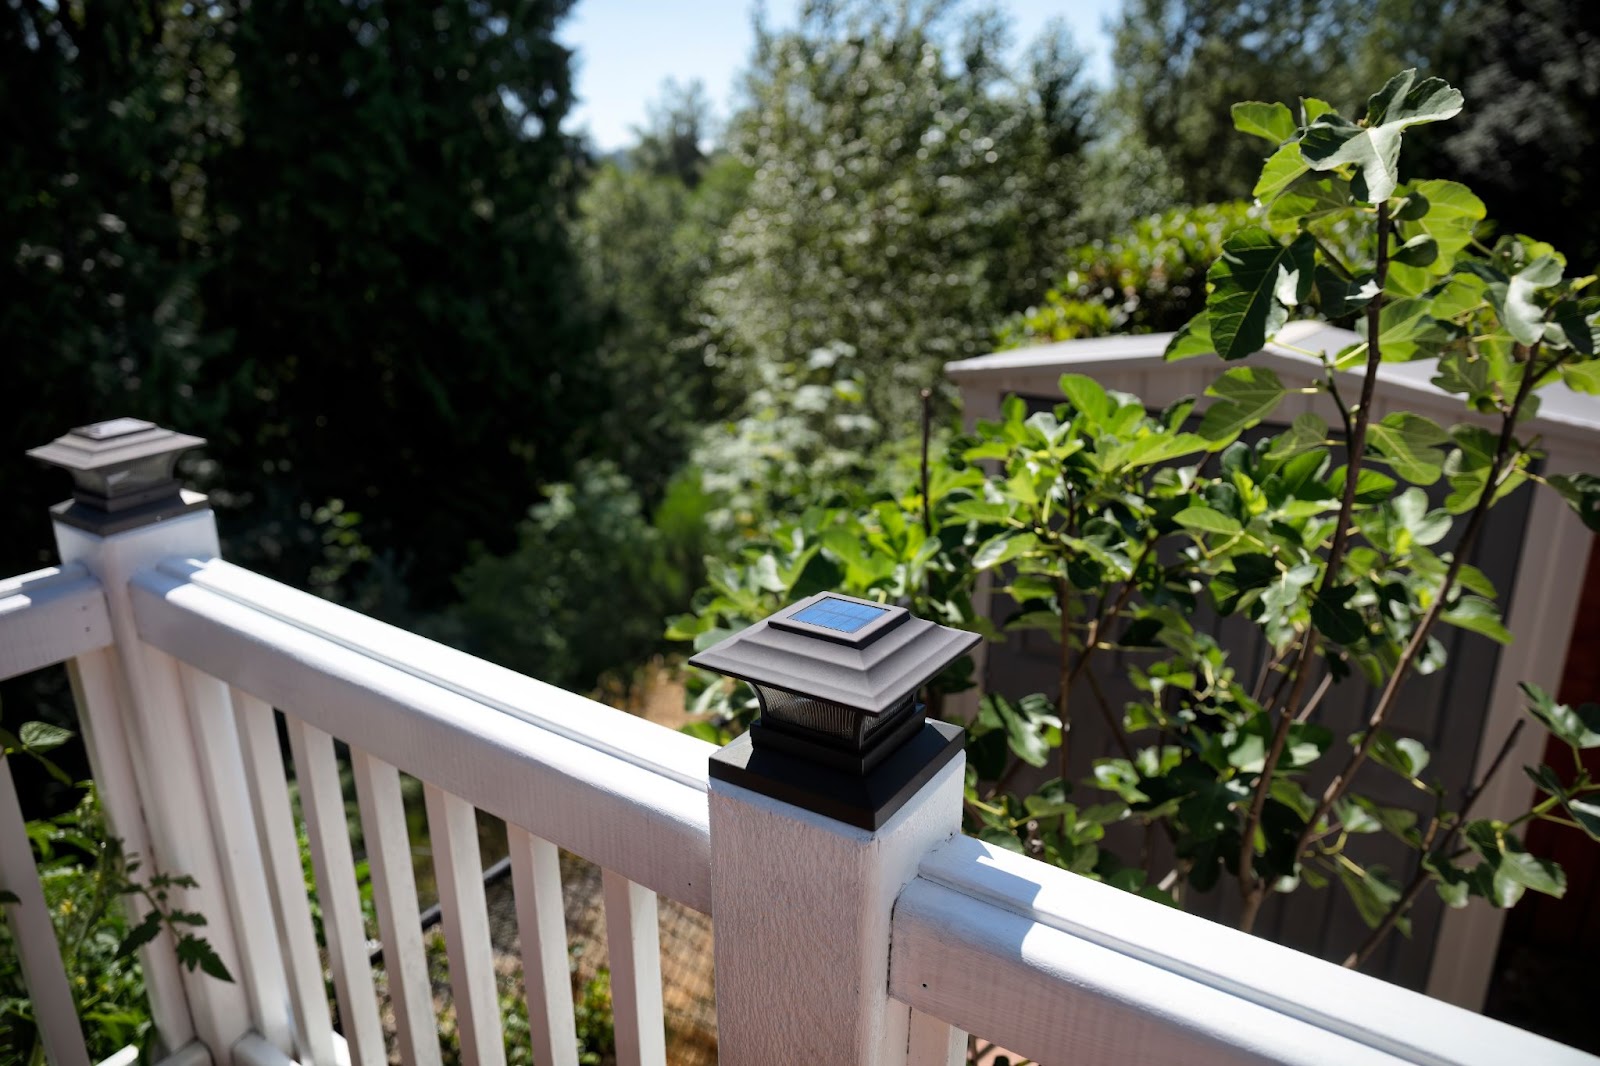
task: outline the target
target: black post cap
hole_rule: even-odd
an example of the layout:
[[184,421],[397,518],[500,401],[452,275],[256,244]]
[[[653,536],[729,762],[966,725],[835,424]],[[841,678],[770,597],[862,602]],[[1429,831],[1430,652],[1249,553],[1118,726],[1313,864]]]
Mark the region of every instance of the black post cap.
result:
[[957,727],[927,722],[916,699],[918,688],[977,643],[979,636],[914,617],[905,608],[826,592],[798,602],[690,658],[690,664],[751,683],[762,711],[747,733],[711,757],[710,775],[864,828],[876,829],[962,748],[962,731]]
[[51,508],[57,521],[105,536],[207,507],[205,496],[184,490],[174,472],[177,459],[185,451],[205,444],[205,439],[165,429],[142,419],[123,417],[77,427],[48,444],[27,451],[28,456],[68,471],[73,477],[73,499]]

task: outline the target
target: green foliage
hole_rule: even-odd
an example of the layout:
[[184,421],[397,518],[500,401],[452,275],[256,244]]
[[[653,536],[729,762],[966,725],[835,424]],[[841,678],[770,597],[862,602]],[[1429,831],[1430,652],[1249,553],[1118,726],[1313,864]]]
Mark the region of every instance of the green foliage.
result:
[[[109,835],[96,790],[88,784],[72,811],[26,823],[46,904],[62,954],[90,1057],[102,1060],[131,1043],[143,1048],[154,1035],[137,949],[164,933],[170,935],[179,962],[190,971],[197,969],[220,981],[232,981],[230,973],[200,931],[207,923],[203,915],[180,908],[181,892],[196,887],[191,877],[153,872],[139,878],[142,861],[123,852],[120,840]],[[23,978],[18,952],[7,927],[0,922],[0,1060],[22,1063],[43,1061],[42,1036]],[[23,753],[37,758],[66,738],[39,736],[56,728],[29,721],[17,735],[36,738],[32,747],[5,744],[5,755]],[[136,923],[129,920],[129,896],[135,913],[144,912]],[[16,904],[13,898],[0,900],[0,904]]]
[[810,352],[802,365],[761,362],[754,388],[729,421],[705,427],[691,457],[691,468],[718,504],[709,517],[712,530],[722,535],[747,532],[766,516],[826,491],[828,486],[857,482],[868,477],[873,464],[868,452],[882,431],[877,421],[864,412],[865,380],[856,348],[836,342]]
[[1247,146],[1228,136],[1229,104],[1240,99],[1292,102],[1310,86],[1320,86],[1340,100],[1354,87],[1363,34],[1381,23],[1370,16],[1368,0],[1316,0],[1288,5],[1269,0],[1132,0],[1124,5],[1113,27],[1115,76],[1111,96],[1115,109],[1146,143],[1158,148],[1181,183],[1184,198],[1196,203],[1244,196],[1259,165]]
[[719,404],[705,348],[710,341],[700,323],[695,297],[716,263],[718,239],[743,201],[750,171],[726,152],[707,156],[700,147],[708,134],[707,105],[697,83],[685,91],[668,84],[669,95],[637,147],[621,160],[603,164],[591,177],[580,199],[577,232],[586,286],[597,306],[602,334],[595,356],[615,386],[595,436],[598,453],[613,458],[649,504],[657,500],[693,444],[694,433]]
[[731,367],[735,381],[759,389],[767,365],[798,372],[813,352],[843,341],[861,353],[865,411],[883,426],[913,426],[919,388],[940,386],[941,363],[985,350],[992,321],[1033,301],[1044,286],[1050,251],[1061,244],[1075,202],[1074,172],[1086,134],[1088,94],[1079,77],[1080,60],[1059,29],[1034,46],[1017,77],[1007,71],[1004,23],[980,11],[958,22],[945,4],[905,8],[857,1],[805,4],[796,27],[779,32],[758,24],[757,51],[748,82],[749,104],[730,128],[730,147],[752,173],[747,201],[725,234],[721,265],[704,292],[718,365]]
[[[118,414],[140,415],[208,437],[207,461],[193,470],[220,509],[229,557],[300,585],[324,557],[312,510],[340,498],[363,517],[363,535],[377,558],[393,559],[419,608],[438,607],[474,539],[506,551],[518,518],[543,481],[564,478],[607,398],[565,221],[574,211],[577,144],[559,128],[571,98],[567,53],[551,37],[568,0],[542,0],[501,10],[461,0],[354,13],[338,0],[318,0],[281,11],[229,2],[201,5],[89,0],[81,4],[11,4],[0,15],[0,66],[26,81],[0,89],[9,147],[0,163],[0,283],[9,295],[0,322],[7,349],[30,354],[8,362],[9,387],[30,398],[7,423],[10,455],[49,439],[67,427]],[[5,521],[12,572],[37,566],[49,536],[37,508],[59,490],[58,476],[31,472]]]
[[1204,306],[1206,272],[1229,235],[1247,225],[1253,214],[1249,206],[1241,201],[1170,210],[1136,220],[1126,232],[1075,247],[1066,254],[1057,282],[1046,294],[1042,303],[1004,321],[999,330],[1000,346],[1011,347],[1119,332],[1146,332],[1178,329]]
[[[1504,217],[1528,180],[1538,180],[1568,196],[1581,196],[1576,167],[1564,175],[1536,176],[1527,123],[1561,131],[1549,140],[1569,159],[1579,158],[1592,139],[1576,119],[1593,87],[1581,76],[1587,58],[1578,42],[1591,14],[1552,0],[1536,15],[1521,16],[1521,0],[1311,0],[1290,4],[1267,0],[1137,0],[1124,4],[1114,26],[1112,109],[1142,143],[1153,146],[1181,187],[1174,199],[1195,202],[1243,196],[1261,167],[1245,142],[1230,137],[1230,104],[1243,100],[1261,108],[1247,132],[1285,141],[1280,111],[1311,92],[1348,109],[1395,70],[1411,67],[1465,85],[1475,105],[1467,114],[1461,155],[1451,154],[1451,167],[1475,185],[1497,176],[1511,195],[1495,199],[1496,217]],[[1421,156],[1436,166],[1443,160],[1435,145],[1424,142]],[[1487,68],[1496,72],[1479,89],[1468,75]],[[1552,231],[1552,225],[1532,227],[1519,219],[1514,228]],[[1543,66],[1559,55],[1554,71]]]
[[[981,479],[977,472],[940,464],[929,471],[929,507],[925,510],[915,476],[905,477],[894,467],[886,483],[825,491],[793,518],[774,518],[765,511],[744,540],[720,557],[706,559],[706,585],[694,594],[691,611],[668,620],[667,638],[703,648],[805,596],[828,588],[876,600],[907,603],[919,614],[957,627],[982,628],[971,601],[971,555],[975,543],[962,509],[979,505],[972,491]],[[744,686],[731,684],[725,678],[690,670],[687,677],[689,711],[704,719],[690,728],[699,736],[726,742],[753,718],[757,705]],[[972,661],[964,658],[931,683],[926,697],[936,707],[944,694],[971,686]]]
[[[987,841],[1175,903],[1233,878],[1243,898],[1246,929],[1269,894],[1338,883],[1373,931],[1347,961],[1359,965],[1430,885],[1453,907],[1475,896],[1506,907],[1528,890],[1561,895],[1563,874],[1520,844],[1521,826],[1537,818],[1600,829],[1595,782],[1530,767],[1543,796],[1522,816],[1500,823],[1471,817],[1484,782],[1439,782],[1424,744],[1389,727],[1406,680],[1445,666],[1439,624],[1509,641],[1487,578],[1464,561],[1490,507],[1530,479],[1537,446],[1517,435],[1544,385],[1593,372],[1600,307],[1551,247],[1521,236],[1480,243],[1481,202],[1455,182],[1393,182],[1405,129],[1453,114],[1457,94],[1406,72],[1376,94],[1359,122],[1308,99],[1298,114],[1264,103],[1235,109],[1240,128],[1269,140],[1258,220],[1222,239],[1201,313],[1171,342],[1169,358],[1218,354],[1243,361],[1269,343],[1290,312],[1307,305],[1366,325],[1365,339],[1344,351],[1321,353],[1321,382],[1300,392],[1325,392],[1339,424],[1305,412],[1280,432],[1259,431],[1290,391],[1271,370],[1243,363],[1218,376],[1197,424],[1192,398],[1159,413],[1078,373],[1061,377],[1062,403],[1037,411],[1015,397],[931,463],[927,535],[915,537],[923,511],[917,496],[818,495],[798,519],[776,521],[733,562],[714,567],[691,615],[675,620],[670,635],[703,646],[803,595],[827,587],[902,603],[947,623],[982,628],[969,603],[974,573],[987,571],[1015,607],[1003,631],[1043,630],[1058,647],[1058,689],[1012,701],[986,693],[968,727],[967,828]],[[1346,369],[1372,377],[1384,360],[1439,359],[1438,384],[1491,424],[1441,425],[1410,411],[1375,418],[1340,381]],[[1196,619],[1199,608],[1252,623],[1271,649],[1263,671],[1246,678]],[[1071,721],[1086,712],[1103,717],[1120,752],[1079,783],[1068,780]],[[1365,683],[1378,693],[1366,730],[1338,739],[1315,716],[1330,687]],[[1600,743],[1600,710],[1561,706],[1530,687],[1530,713],[1575,748]],[[1165,871],[1106,848],[1106,827],[1127,820],[1166,836],[1176,863]],[[1411,881],[1360,860],[1359,837],[1382,831],[1422,854]],[[702,734],[720,736],[752,712],[724,683],[695,681],[696,707],[721,713]],[[1384,806],[1362,790],[1372,766],[1417,788],[1420,808]],[[1137,697],[1113,707],[1096,677],[1110,662],[1119,653]],[[1589,474],[1553,484],[1590,521],[1595,512]],[[1057,765],[1061,772],[1032,792],[1017,792],[1020,770]],[[1427,485],[1446,489],[1443,507],[1430,503]]]
[[534,677],[575,690],[588,691],[606,674],[626,674],[656,651],[660,643],[659,620],[686,605],[706,549],[705,519],[712,502],[691,475],[672,482],[653,516],[647,515],[631,483],[609,462],[582,462],[575,482],[552,485],[519,528],[519,546],[508,555],[479,554],[457,578],[461,602],[435,624],[439,635],[471,652]]

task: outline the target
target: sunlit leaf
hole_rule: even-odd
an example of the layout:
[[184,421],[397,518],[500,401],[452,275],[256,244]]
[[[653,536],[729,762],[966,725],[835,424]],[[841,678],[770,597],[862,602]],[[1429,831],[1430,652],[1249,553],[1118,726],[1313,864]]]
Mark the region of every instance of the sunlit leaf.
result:
[[1207,275],[1210,290],[1207,299],[1210,335],[1218,354],[1229,361],[1243,358],[1260,350],[1285,322],[1291,308],[1308,297],[1314,273],[1314,242],[1309,234],[1302,234],[1287,245],[1281,245],[1269,233],[1257,227],[1247,227],[1230,235]]
[[1463,101],[1461,93],[1437,77],[1418,81],[1414,68],[1395,76],[1370,99],[1365,123],[1359,125],[1332,113],[1325,113],[1310,123],[1300,141],[1301,152],[1309,165],[1321,171],[1347,164],[1353,164],[1360,170],[1357,194],[1373,204],[1390,198],[1398,182],[1399,156],[1403,131],[1410,126],[1447,119],[1460,112]]

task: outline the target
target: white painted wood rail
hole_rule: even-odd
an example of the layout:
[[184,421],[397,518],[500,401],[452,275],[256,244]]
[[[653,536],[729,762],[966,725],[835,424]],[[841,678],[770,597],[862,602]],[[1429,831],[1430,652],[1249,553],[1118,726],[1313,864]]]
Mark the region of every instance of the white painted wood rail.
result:
[[[666,1066],[657,897],[716,915],[720,1060],[727,1066],[798,1062],[846,1066],[960,1066],[968,1031],[1046,1064],[1202,1063],[1391,1064],[1600,1062],[1529,1034],[958,835],[963,761],[942,768],[877,832],[855,829],[706,776],[711,746],[466,656],[208,557],[215,532],[203,513],[101,541],[63,531],[63,553],[84,562],[0,584],[0,676],[69,659],[93,762],[118,834],[203,879],[196,900],[238,985],[181,977],[160,951],[145,960],[159,1023],[184,1066],[383,1066],[388,1061],[367,937],[380,936],[399,1059],[415,1066],[442,1062],[402,799],[402,772],[422,781],[461,1056],[465,1066],[503,1066],[506,1058],[477,838],[479,810],[505,821],[535,1062],[577,1066],[558,847],[601,866],[620,1066]],[[22,939],[41,1014],[49,1014],[52,1063],[87,1066],[59,959],[35,921]],[[42,906],[8,773],[0,760],[0,884],[34,910]],[[319,945],[300,864],[294,805],[277,736],[282,712],[323,922]],[[364,924],[339,744],[345,744],[378,923]],[[338,1032],[326,997],[324,965],[335,989]]]
[[99,583],[82,564],[70,563],[60,568],[47,568],[0,582],[0,678],[9,678],[65,661],[84,653],[109,646],[113,639],[105,598]]
[[299,719],[524,830],[696,910],[711,912],[709,832],[704,782],[711,745],[454,652],[307,594],[299,593],[225,563],[172,561],[134,577],[130,592],[141,638]]
[[1596,1063],[1591,1056],[1450,1005],[963,836],[931,852],[898,901],[893,922],[890,991],[897,999],[1041,1062],[1115,1066],[1131,1062],[1351,1064]]

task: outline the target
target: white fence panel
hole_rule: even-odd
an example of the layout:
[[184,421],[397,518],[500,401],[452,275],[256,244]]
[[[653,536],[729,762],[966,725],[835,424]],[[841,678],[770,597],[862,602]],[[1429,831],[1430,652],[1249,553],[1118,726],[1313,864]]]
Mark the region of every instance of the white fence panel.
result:
[[323,982],[323,968],[313,927],[273,709],[260,700],[235,688],[232,693],[241,745],[246,783],[272,891],[274,914],[284,957],[290,1000],[296,1021],[295,1045],[303,1066],[337,1066],[331,1019]]
[[377,1009],[344,803],[332,738],[316,727],[290,717],[288,726],[302,809],[309,840],[330,968],[333,978],[342,1027],[354,1066],[385,1066],[387,1057]]
[[666,1066],[659,942],[658,908],[656,894],[608,869],[602,873],[611,979],[613,1017],[619,1066]]
[[469,803],[426,782],[424,789],[442,922],[445,933],[452,995],[463,1063],[467,1066],[505,1066],[505,1052],[495,984],[494,960],[482,883],[482,864],[474,809]]
[[935,1017],[913,1010],[910,1017],[907,1056],[907,1066],[963,1066],[967,1058],[968,1038],[965,1032]]
[[383,964],[396,1021],[397,1040],[402,1062],[411,1066],[439,1066],[441,1059],[431,985],[418,916],[418,904],[405,811],[397,769],[353,747],[350,752],[383,951]]
[[188,706],[198,758],[200,782],[207,804],[223,884],[236,918],[234,932],[244,971],[236,976],[250,998],[251,1014],[259,1033],[286,1053],[292,1048],[287,982],[274,923],[266,919],[274,913],[244,769],[241,743],[230,692],[224,683],[180,662],[178,666],[179,680]]
[[534,1061],[555,1066],[577,1066],[577,1042],[558,854],[555,846],[515,826],[507,826],[508,841],[523,961],[523,972]]

